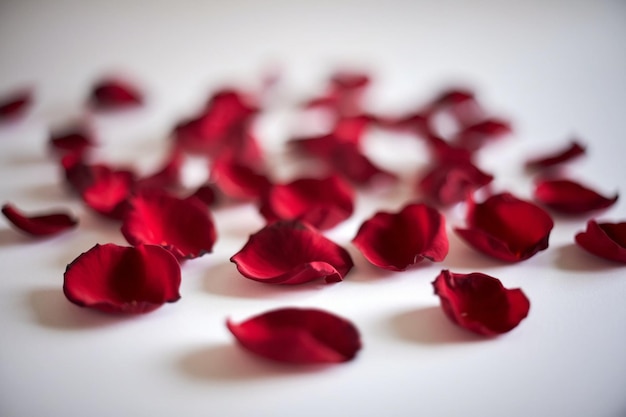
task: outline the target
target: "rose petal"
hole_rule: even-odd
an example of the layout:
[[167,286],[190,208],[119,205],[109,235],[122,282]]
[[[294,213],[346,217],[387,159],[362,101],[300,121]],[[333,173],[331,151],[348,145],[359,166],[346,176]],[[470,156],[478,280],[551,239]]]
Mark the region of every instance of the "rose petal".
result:
[[453,143],[459,147],[473,151],[479,149],[488,141],[497,139],[511,132],[511,127],[509,123],[505,121],[496,119],[487,119],[466,127],[458,133],[453,141]]
[[230,156],[225,156],[214,161],[211,171],[211,178],[219,189],[226,195],[232,198],[246,200],[258,200],[267,193],[272,184],[266,176],[249,166],[236,160]]
[[444,162],[436,165],[419,181],[419,188],[427,198],[439,205],[448,206],[463,201],[476,190],[488,184],[493,180],[493,176],[485,173],[479,169],[469,161],[459,160],[453,162]]
[[280,221],[265,227],[258,232],[250,236],[249,240],[239,252],[231,257],[231,262],[235,263],[240,273],[250,279],[265,283],[290,285],[303,283],[322,278],[328,283],[341,281],[353,266],[352,259],[346,250],[326,238],[312,227],[296,221]]
[[210,214],[205,204],[196,198],[180,199],[161,192],[143,192],[130,199],[129,208],[121,228],[122,234],[131,245],[149,244],[161,246],[169,250],[179,259],[189,259],[199,257],[211,252],[216,239],[216,231]]
[[529,169],[548,169],[557,166],[584,155],[586,151],[585,147],[574,140],[568,147],[539,157],[528,160],[525,165]]
[[237,324],[227,320],[227,327],[237,340],[239,344],[252,353],[271,360],[296,364],[317,364],[345,362],[353,359],[361,348],[361,344],[359,332],[353,324],[345,319],[330,313],[315,309],[283,308],[264,313]]
[[449,247],[445,224],[445,218],[436,210],[424,204],[409,204],[397,213],[378,212],[371,218],[363,223],[352,243],[358,248],[368,261],[379,267],[395,271],[402,271],[426,258],[436,262],[442,261],[447,255]]
[[72,129],[51,135],[49,142],[51,148],[56,151],[62,154],[68,154],[68,153],[81,155],[96,145],[93,135],[88,129],[81,127],[77,127]]
[[443,310],[450,320],[461,327],[476,333],[487,336],[492,336],[508,332],[517,326],[529,314],[530,302],[521,289],[505,289],[499,279],[480,273],[458,274],[443,269],[439,275],[433,283],[435,294],[439,296]]
[[549,214],[539,207],[529,202],[519,199],[508,193],[493,195],[480,205],[470,201],[467,214],[467,229],[456,228],[455,231],[459,236],[476,249],[490,256],[509,262],[515,262],[524,260],[547,248],[549,236],[554,224]]
[[22,89],[11,94],[0,98],[0,121],[8,121],[22,116],[28,109],[32,103],[33,99],[32,89]]
[[134,178],[133,174],[127,171],[120,171],[103,168],[96,173],[93,182],[84,189],[81,194],[82,199],[90,208],[103,215],[120,221],[125,215],[127,208],[127,200],[130,195],[134,182]]
[[269,191],[263,201],[260,212],[269,221],[274,221],[280,219],[296,219],[304,221],[320,229],[329,229],[351,216],[354,209],[354,194],[349,185],[335,175],[323,179],[309,178],[299,179],[287,184],[274,185]]
[[356,145],[351,143],[343,143],[335,146],[330,157],[330,163],[334,171],[356,184],[362,185],[369,184],[379,181],[396,181],[397,177],[395,174],[385,171],[375,165],[362,153],[361,153]]
[[556,211],[569,214],[582,214],[612,206],[618,199],[617,193],[612,197],[606,197],[599,194],[595,191],[579,183],[573,181],[562,179],[558,180],[543,180],[538,182],[535,189],[534,196],[537,201]]
[[143,104],[143,95],[138,89],[127,82],[119,79],[110,78],[102,80],[95,85],[91,94],[90,100],[90,104],[93,108],[101,110],[120,109],[139,106]]
[[203,202],[207,206],[211,206],[215,204],[217,200],[216,194],[214,189],[212,185],[208,184],[204,184],[196,189],[188,198],[196,198]]
[[589,220],[586,231],[577,234],[575,240],[578,245],[594,255],[617,262],[626,263],[626,222],[616,223],[598,223],[594,220]]
[[136,181],[135,185],[135,189],[175,189],[181,185],[181,172],[185,159],[183,154],[179,150],[174,149],[167,158],[163,165],[153,173]]
[[67,266],[64,276],[63,290],[68,300],[77,305],[111,313],[138,314],[153,311],[167,302],[175,302],[180,298],[179,289],[181,278],[180,266],[174,257],[167,251],[157,246],[143,245],[136,247],[124,247],[111,244],[97,245],[79,256]]
[[16,227],[24,232],[33,236],[46,236],[56,234],[70,229],[76,227],[78,220],[74,217],[67,214],[58,212],[43,214],[39,214],[32,216],[27,216],[11,204],[7,203],[2,206],[2,212],[9,221]]

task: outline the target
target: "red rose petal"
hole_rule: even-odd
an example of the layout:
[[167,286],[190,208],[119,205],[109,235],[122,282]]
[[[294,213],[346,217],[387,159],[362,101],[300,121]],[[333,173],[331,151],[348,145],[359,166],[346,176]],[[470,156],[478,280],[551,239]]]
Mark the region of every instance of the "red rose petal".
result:
[[46,236],[56,234],[74,228],[78,223],[77,219],[67,214],[58,212],[28,216],[21,212],[11,204],[6,203],[2,207],[2,212],[9,221],[16,227],[26,233],[35,236]]
[[138,180],[135,185],[135,189],[163,189],[176,188],[181,185],[181,172],[185,159],[183,153],[175,149],[167,158],[164,164],[155,172],[145,177]]
[[143,245],[136,247],[124,247],[111,244],[101,245],[97,244],[92,248],[79,256],[67,266],[64,276],[63,290],[68,300],[77,305],[111,313],[138,314],[153,311],[167,302],[175,302],[180,298],[179,289],[181,278],[180,266],[172,254],[157,246]]
[[419,187],[426,197],[435,203],[440,205],[447,206],[463,201],[476,190],[488,184],[493,180],[493,176],[487,174],[480,170],[469,161],[459,160],[454,162],[444,162],[436,165],[419,181]]
[[65,154],[71,153],[76,154],[82,154],[92,147],[96,145],[95,141],[93,138],[93,134],[86,129],[81,127],[79,127],[66,131],[54,134],[50,138],[49,143],[52,149],[60,153]]
[[127,171],[116,171],[108,169],[101,169],[97,174],[92,183],[83,190],[81,196],[86,204],[92,209],[104,216],[119,220],[123,218],[127,209],[127,199],[130,195],[134,180],[133,174]]
[[142,244],[149,244],[162,246],[169,250],[179,259],[189,259],[198,257],[211,252],[216,239],[216,231],[210,214],[205,204],[196,198],[180,199],[161,192],[144,192],[130,199],[129,208],[121,228],[122,233],[128,242],[135,246]]
[[209,184],[205,184],[197,188],[188,198],[196,198],[203,202],[207,206],[211,206],[215,204],[217,200],[216,194],[213,186]]
[[586,231],[577,234],[575,240],[578,245],[594,255],[617,262],[626,263],[626,222],[616,223],[598,223],[594,220],[589,220]]
[[586,151],[585,147],[576,141],[572,141],[570,145],[567,148],[553,152],[549,154],[534,158],[526,162],[526,167],[530,169],[548,169],[564,163],[584,155]]
[[538,252],[547,248],[549,236],[554,224],[549,214],[539,207],[529,202],[519,199],[508,193],[493,195],[480,205],[470,201],[467,216],[467,229],[455,229],[456,233],[474,248],[490,256],[509,262],[516,262],[530,258]]
[[119,79],[104,79],[94,86],[90,99],[90,105],[94,108],[102,110],[115,109],[120,109],[139,106],[143,103],[143,98],[142,94],[138,89],[127,82]]
[[353,242],[366,259],[376,266],[395,271],[402,271],[426,258],[437,262],[441,261],[446,257],[449,247],[445,224],[445,218],[436,210],[424,204],[409,204],[397,213],[378,212],[371,218],[362,224]]
[[300,179],[284,185],[274,185],[270,190],[264,200],[260,210],[262,215],[269,221],[274,221],[280,219],[295,219],[304,221],[320,229],[329,229],[351,216],[354,208],[354,194],[349,185],[335,175],[322,179],[310,178]]
[[355,326],[347,320],[325,311],[314,309],[284,308],[270,311],[251,318],[239,324],[227,320],[227,327],[237,340],[240,345],[251,352],[262,357],[276,361],[297,364],[318,364],[346,362],[353,359],[361,347],[360,335]]
[[326,238],[312,227],[296,221],[280,221],[265,227],[258,232],[252,235],[242,249],[229,260],[235,263],[241,274],[250,279],[265,283],[290,285],[303,283],[322,278],[328,283],[341,281],[353,266],[352,259],[346,250]]
[[487,119],[472,125],[468,126],[458,133],[453,141],[458,146],[473,151],[479,149],[488,141],[497,139],[511,132],[511,127],[508,122],[496,119]]
[[32,91],[29,89],[22,89],[24,90],[17,91],[5,97],[0,97],[0,121],[8,121],[19,117],[23,115],[32,103],[33,99]]
[[363,185],[372,183],[378,180],[383,181],[393,181],[397,180],[397,176],[389,172],[383,170],[372,163],[365,155],[361,153],[356,145],[351,143],[343,143],[336,145],[330,157],[330,162],[334,171],[356,184]]
[[443,310],[450,320],[461,327],[476,333],[487,336],[493,336],[505,333],[516,327],[529,314],[530,302],[521,289],[505,289],[499,279],[480,273],[460,274],[452,273],[447,270],[443,270],[433,283],[435,294],[439,296]]
[[246,200],[258,200],[265,195],[272,185],[267,177],[246,164],[238,162],[234,158],[226,156],[215,160],[211,170],[211,178],[219,189],[226,195],[232,198]]
[[612,197],[606,197],[599,194],[595,191],[585,186],[573,181],[563,179],[559,180],[547,180],[539,181],[536,185],[534,196],[537,201],[556,211],[569,214],[582,214],[612,206],[618,199],[618,194]]

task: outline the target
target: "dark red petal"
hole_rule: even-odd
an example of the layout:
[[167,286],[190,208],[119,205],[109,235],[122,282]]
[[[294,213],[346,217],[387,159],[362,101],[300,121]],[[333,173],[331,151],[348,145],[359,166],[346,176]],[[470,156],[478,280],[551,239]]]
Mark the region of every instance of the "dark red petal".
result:
[[511,128],[508,122],[496,119],[488,119],[466,127],[457,134],[453,142],[459,147],[473,151],[482,147],[487,141],[499,138],[511,132]]
[[56,212],[47,214],[40,214],[32,216],[27,216],[12,205],[7,203],[2,206],[2,212],[5,216],[14,226],[30,235],[37,236],[46,236],[56,234],[73,228],[78,224],[78,220],[72,216],[64,213],[60,213]]
[[534,158],[526,162],[526,167],[530,169],[547,169],[564,163],[584,155],[586,151],[585,147],[580,144],[576,141],[572,141],[570,145],[567,148],[553,152],[549,154]]
[[361,348],[361,344],[359,332],[351,322],[345,319],[324,311],[315,309],[283,308],[264,313],[249,319],[239,324],[227,320],[227,327],[237,340],[241,346],[255,354],[271,360],[296,364],[317,364],[345,362],[353,359]]
[[538,252],[547,248],[549,236],[554,224],[549,214],[539,207],[529,202],[519,199],[508,193],[493,195],[481,204],[470,203],[467,215],[467,229],[455,229],[455,232],[474,248],[490,256],[509,262],[516,262],[530,258]]
[[437,135],[430,134],[425,136],[426,142],[433,153],[436,160],[445,163],[467,163],[471,161],[472,157],[472,152],[468,150],[449,143]]
[[119,220],[123,218],[127,209],[127,199],[130,194],[134,180],[133,174],[127,171],[116,171],[103,169],[97,173],[92,183],[83,190],[81,195],[84,201],[90,208],[103,215],[111,218]]
[[338,177],[332,176],[323,179],[307,178],[297,180],[285,185],[274,185],[270,190],[261,207],[261,214],[269,221],[280,219],[296,219],[304,221],[320,229],[329,229],[351,216],[354,208],[354,195],[351,187]]
[[80,155],[90,148],[96,145],[93,134],[86,129],[81,127],[78,127],[73,129],[51,135],[49,143],[52,149],[63,154],[76,154]]
[[211,178],[219,189],[226,195],[232,198],[247,200],[257,200],[266,194],[271,186],[269,179],[264,175],[246,164],[236,161],[234,158],[226,156],[215,160],[211,170]]
[[235,263],[241,274],[250,279],[265,283],[293,285],[303,283],[322,278],[328,283],[341,281],[353,266],[352,259],[346,250],[326,238],[312,227],[296,221],[280,221],[265,227],[258,232],[252,235],[242,249],[229,260]]
[[343,143],[335,146],[331,156],[330,162],[335,172],[356,184],[363,185],[372,183],[378,181],[393,181],[397,180],[397,176],[389,172],[383,170],[375,165],[363,154],[359,150],[356,144],[348,143]]
[[536,200],[550,208],[557,211],[569,214],[582,214],[612,206],[618,199],[618,194],[612,197],[606,197],[587,187],[573,181],[563,179],[561,180],[547,180],[539,181],[536,185],[534,196]]
[[445,224],[445,218],[436,210],[424,204],[409,204],[397,213],[378,212],[371,218],[362,224],[353,242],[366,259],[376,266],[395,271],[402,271],[426,258],[437,262],[441,261],[446,257],[449,247]]
[[15,119],[23,115],[31,104],[33,100],[32,91],[29,89],[22,89],[24,90],[17,91],[8,96],[0,97],[0,121]]
[[130,207],[126,215],[121,229],[122,233],[129,243],[135,246],[142,244],[149,244],[162,246],[169,250],[179,259],[188,258],[195,258],[211,252],[216,239],[216,231],[210,214],[205,204],[197,198],[180,199],[161,192],[144,192],[130,199]]
[[196,198],[203,202],[207,206],[211,206],[215,204],[217,200],[216,194],[214,189],[212,185],[208,184],[204,184],[196,189],[188,198]]
[[444,162],[436,165],[419,181],[419,188],[427,198],[437,204],[448,206],[463,201],[476,190],[488,184],[493,180],[493,176],[485,173],[468,161],[459,160],[455,162]]
[[578,245],[594,255],[617,262],[626,263],[626,222],[616,223],[598,223],[594,220],[590,220],[587,224],[587,230],[576,235],[575,240]]
[[105,79],[95,85],[91,94],[90,101],[90,105],[97,109],[114,109],[140,106],[143,102],[143,98],[142,94],[138,89],[127,82],[117,79]]
[[505,289],[499,279],[480,273],[458,274],[443,269],[433,283],[435,294],[439,296],[442,308],[451,321],[463,328],[485,336],[493,336],[508,332],[517,326],[529,314],[530,302],[521,289]]
[[175,302],[180,298],[179,289],[181,278],[180,266],[172,254],[157,246],[143,245],[136,247],[124,247],[111,244],[100,245],[96,244],[93,248],[77,257],[65,270],[63,290],[68,300],[75,304],[109,313],[139,314],[153,311],[167,302]]

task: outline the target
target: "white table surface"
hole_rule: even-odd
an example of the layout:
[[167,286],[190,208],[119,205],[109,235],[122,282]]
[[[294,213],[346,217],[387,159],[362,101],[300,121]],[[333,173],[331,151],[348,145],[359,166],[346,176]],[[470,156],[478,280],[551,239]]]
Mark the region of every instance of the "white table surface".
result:
[[[572,244],[574,234],[583,229],[587,218],[557,217],[549,249],[522,263],[511,266],[479,255],[450,233],[451,252],[442,264],[427,264],[403,273],[386,273],[368,265],[349,242],[363,220],[379,208],[396,209],[411,198],[408,182],[426,161],[415,141],[400,138],[392,149],[380,134],[367,137],[367,150],[372,158],[401,175],[403,183],[388,194],[359,196],[355,216],[326,235],[349,248],[357,266],[344,282],[332,286],[270,287],[242,278],[228,260],[264,222],[251,205],[214,210],[219,236],[214,253],[184,265],[181,300],[142,317],[114,318],[76,307],[64,299],[61,289],[65,265],[97,242],[126,244],[115,224],[94,215],[66,192],[58,169],[45,147],[48,129],[80,115],[85,95],[95,78],[115,70],[133,76],[150,96],[145,110],[94,118],[102,143],[102,155],[116,163],[139,163],[140,169],[149,170],[166,150],[167,134],[178,119],[193,112],[211,90],[227,81],[253,89],[261,73],[277,65],[285,74],[284,102],[318,91],[326,74],[341,64],[369,69],[377,76],[368,105],[379,111],[407,108],[428,99],[443,88],[460,83],[474,88],[489,110],[514,122],[515,135],[481,153],[481,166],[496,175],[495,188],[530,197],[532,181],[519,166],[526,156],[562,146],[575,134],[588,145],[588,156],[570,166],[572,175],[608,194],[619,190],[623,198],[597,218],[626,221],[626,3],[618,1],[538,1],[522,2],[326,1],[53,1],[5,0],[0,3],[0,92],[24,85],[34,85],[37,104],[23,121],[0,127],[0,197],[29,212],[64,206],[81,218],[79,229],[51,239],[33,240],[18,234],[0,217],[0,416],[66,416],[377,416],[535,416],[603,417],[626,416],[626,268],[590,256]],[[321,370],[305,370],[265,362],[236,347],[224,324],[226,316],[238,320],[281,306],[317,306],[351,319],[361,331],[364,347],[355,361]],[[482,272],[501,278],[506,287],[521,287],[532,302],[529,317],[509,334],[485,341],[454,327],[442,313],[430,283],[443,267],[456,272]],[[293,124],[292,114],[278,107],[259,120],[259,133],[267,150],[277,155]],[[461,207],[448,212],[450,227],[461,222]]]

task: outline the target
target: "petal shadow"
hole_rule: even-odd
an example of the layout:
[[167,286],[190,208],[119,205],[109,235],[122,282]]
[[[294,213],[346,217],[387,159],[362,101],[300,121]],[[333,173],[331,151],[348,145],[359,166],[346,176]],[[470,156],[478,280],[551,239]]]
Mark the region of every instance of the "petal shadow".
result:
[[623,264],[622,264],[595,256],[572,243],[566,245],[556,248],[557,253],[555,259],[555,263],[557,268],[568,271],[597,271],[608,270],[623,267]]
[[458,327],[450,321],[440,307],[436,306],[409,310],[395,315],[390,320],[391,327],[396,336],[404,340],[411,342],[425,344],[436,344],[455,343],[478,342],[488,340],[488,338],[482,337]]

